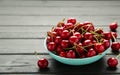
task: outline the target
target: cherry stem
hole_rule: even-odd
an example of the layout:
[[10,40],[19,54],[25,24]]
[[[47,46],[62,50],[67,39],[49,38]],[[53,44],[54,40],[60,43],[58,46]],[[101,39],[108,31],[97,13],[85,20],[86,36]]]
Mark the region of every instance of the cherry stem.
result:
[[116,40],[115,36],[111,33],[112,36],[114,41],[116,42]]
[[118,58],[120,57],[120,53],[115,57]]
[[65,19],[65,18],[63,18],[62,20],[64,23]]
[[64,50],[76,49],[75,48],[75,46],[74,46],[70,48],[64,48]]
[[35,51],[34,53],[37,58],[40,59],[38,56],[38,53]]

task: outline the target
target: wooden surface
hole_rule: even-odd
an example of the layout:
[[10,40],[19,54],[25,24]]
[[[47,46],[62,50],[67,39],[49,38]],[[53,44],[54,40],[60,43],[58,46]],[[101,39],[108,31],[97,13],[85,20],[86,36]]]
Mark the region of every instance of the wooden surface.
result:
[[[59,21],[63,18],[74,17],[79,21],[82,22],[87,21],[85,20],[92,21],[95,25],[97,27],[103,27],[104,31],[109,31],[109,29],[108,25],[112,22],[116,21],[120,24],[120,1],[116,0],[117,1],[107,1],[109,0],[103,1],[92,1],[88,0],[84,1],[83,0],[79,1],[79,0],[74,1],[70,0],[41,0],[0,0],[0,75],[17,75],[15,74],[24,75],[59,75],[68,74],[73,75],[77,74],[82,75],[120,75],[120,63],[117,68],[113,68],[113,69],[107,67],[106,61],[109,57],[113,57],[117,56],[110,51],[109,51],[105,57],[98,61],[94,63],[88,65],[82,66],[73,66],[65,65],[56,61],[48,55],[48,54],[43,45],[46,34],[46,33],[51,27],[56,25],[58,21]],[[38,52],[40,58],[44,57],[48,59],[49,63],[48,69],[42,70],[41,70],[37,67],[36,63],[38,59],[37,58],[34,54],[34,50]],[[118,36],[117,40],[120,42],[120,26],[117,30]]]

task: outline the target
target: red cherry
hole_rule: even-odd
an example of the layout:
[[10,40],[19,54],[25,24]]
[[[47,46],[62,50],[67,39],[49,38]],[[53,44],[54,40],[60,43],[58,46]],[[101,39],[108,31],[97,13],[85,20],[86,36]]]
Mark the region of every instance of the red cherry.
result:
[[47,47],[49,51],[54,51],[56,47],[56,46],[55,42],[49,42],[47,45]]
[[59,23],[58,21],[57,27],[63,27],[64,25],[64,21],[60,21]]
[[96,51],[92,48],[90,49],[89,49],[87,53],[87,57],[91,57],[96,55]]
[[105,39],[110,40],[111,38],[112,37],[110,32],[103,32],[104,38]]
[[46,39],[47,43],[52,42],[52,38],[49,36],[47,36],[47,41]]
[[58,34],[54,31],[49,31],[47,32],[48,36],[52,37],[56,37],[57,35]]
[[85,58],[86,56],[85,52],[84,52],[80,54],[80,58]]
[[60,52],[59,56],[64,57],[66,57],[66,52],[62,52],[64,51]]
[[90,40],[86,40],[83,42],[83,46],[87,46],[87,48],[91,48],[92,46],[92,41]]
[[64,29],[68,30],[69,29],[73,29],[74,27],[75,26],[71,23],[67,23],[64,25]]
[[84,52],[84,48],[82,44],[83,43],[79,43],[77,47],[76,45],[76,51],[80,54]]
[[61,46],[64,48],[68,48],[69,44],[69,41],[67,40],[62,40],[61,42]]
[[82,24],[85,25],[89,25],[87,24],[93,25],[92,22],[88,21],[86,21]]
[[56,49],[57,53],[60,54],[60,52],[64,51],[63,50],[63,48],[59,45]]
[[70,32],[68,30],[64,30],[61,34],[61,38],[64,39],[68,39],[70,36]]
[[76,32],[72,35],[77,36],[77,37],[80,41],[82,39],[82,35],[78,32]]
[[114,40],[115,42],[114,37],[116,40],[117,36],[117,33],[115,32],[111,32],[113,42]]
[[55,33],[56,31],[59,36],[63,31],[63,27],[57,27],[54,29]]
[[69,50],[67,53],[66,57],[69,58],[75,58],[76,56],[74,51],[73,50]]
[[60,44],[62,40],[63,39],[59,36],[56,36],[54,41],[55,41],[56,44]]
[[108,66],[111,67],[116,67],[118,64],[118,60],[116,58],[112,57],[108,59],[107,62]]
[[67,23],[77,24],[76,23],[76,19],[74,18],[68,18]]
[[110,41],[105,39],[103,40],[103,44],[105,48],[106,49],[110,47]]
[[39,68],[44,69],[48,67],[48,60],[44,58],[43,58],[39,60],[38,60],[37,64]]
[[114,22],[109,25],[111,31],[116,31],[116,30],[118,26],[117,22]]
[[93,35],[91,33],[87,32],[84,34],[84,38],[86,39],[93,40]]
[[95,43],[94,46],[94,48],[97,53],[100,53],[104,52],[105,49],[103,44],[101,43]]
[[72,44],[80,42],[79,41],[79,40],[77,36],[71,36],[69,39],[69,42]]
[[120,43],[118,42],[112,42],[112,43],[111,47],[113,51],[119,51],[120,47]]

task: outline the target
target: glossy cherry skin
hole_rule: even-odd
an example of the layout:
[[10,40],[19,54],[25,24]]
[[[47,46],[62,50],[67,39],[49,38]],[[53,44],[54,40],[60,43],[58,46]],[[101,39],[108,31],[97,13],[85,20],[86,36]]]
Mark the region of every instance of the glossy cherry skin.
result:
[[59,36],[56,36],[54,40],[54,41],[56,44],[60,44],[62,40],[63,39]]
[[72,23],[73,25],[76,24],[76,19],[74,18],[68,18],[67,23]]
[[103,32],[104,38],[105,39],[110,40],[111,38],[112,37],[110,32]]
[[84,48],[82,44],[83,43],[79,43],[76,47],[76,51],[80,54],[82,54],[84,52]]
[[70,32],[68,30],[64,30],[61,34],[61,38],[64,39],[69,39],[70,35]]
[[59,56],[64,57],[66,57],[66,52],[62,52],[64,51],[60,52]]
[[47,36],[47,41],[46,39],[47,43],[54,41],[53,40],[50,36]]
[[118,26],[117,22],[114,22],[109,25],[111,31],[117,31],[115,30],[119,27]]
[[94,46],[94,48],[97,53],[100,53],[104,52],[105,49],[103,44],[101,43],[95,43]]
[[75,52],[73,50],[69,50],[66,55],[67,58],[75,58],[76,56]]
[[120,49],[120,43],[118,42],[112,42],[111,49],[112,47],[112,51],[119,51]]
[[83,46],[87,46],[87,48],[91,48],[93,43],[92,42],[91,40],[86,40],[83,42]]
[[39,68],[44,69],[48,67],[48,60],[44,58],[43,58],[39,60],[38,60],[37,64]]
[[59,53],[60,55],[60,52],[64,51],[62,47],[59,45],[60,46],[57,46],[56,50],[58,55]]
[[49,51],[54,51],[56,47],[56,46],[55,42],[49,42],[47,45],[47,47]]
[[96,51],[92,48],[90,49],[89,49],[87,53],[87,57],[91,57],[96,55]]
[[72,44],[80,42],[79,41],[79,40],[77,36],[71,36],[69,39],[69,42]]
[[61,34],[63,31],[64,30],[63,27],[57,27],[54,29],[55,33],[56,31],[58,35],[62,35]]
[[67,40],[62,40],[61,43],[61,47],[64,48],[68,48],[69,46],[69,41]]
[[106,49],[110,47],[110,41],[105,39],[103,40],[103,44],[105,48]]
[[73,27],[75,26],[71,23],[66,23],[64,26],[65,31],[66,30],[75,28]]
[[80,41],[82,39],[82,35],[78,32],[76,32],[72,35],[77,36],[77,37]]
[[53,31],[48,31],[47,34],[48,36],[53,37],[53,38],[57,36],[57,32]]
[[107,62],[108,66],[111,67],[116,67],[118,64],[118,60],[116,58],[112,57],[108,59]]
[[87,32],[84,34],[84,39],[94,40],[93,39],[93,35],[91,33]]

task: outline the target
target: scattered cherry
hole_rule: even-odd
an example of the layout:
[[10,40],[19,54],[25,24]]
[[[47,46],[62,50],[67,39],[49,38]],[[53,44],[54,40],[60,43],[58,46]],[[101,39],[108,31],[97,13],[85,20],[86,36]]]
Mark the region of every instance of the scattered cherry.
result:
[[120,49],[120,43],[118,42],[112,42],[111,49],[112,47],[112,51],[119,51]]
[[108,66],[111,67],[116,67],[118,64],[118,60],[116,58],[112,57],[110,57],[107,61]]
[[44,69],[48,67],[48,60],[44,58],[43,58],[39,60],[38,60],[37,64],[39,68]]
[[116,30],[118,26],[117,22],[114,22],[109,25],[111,31],[116,31]]

